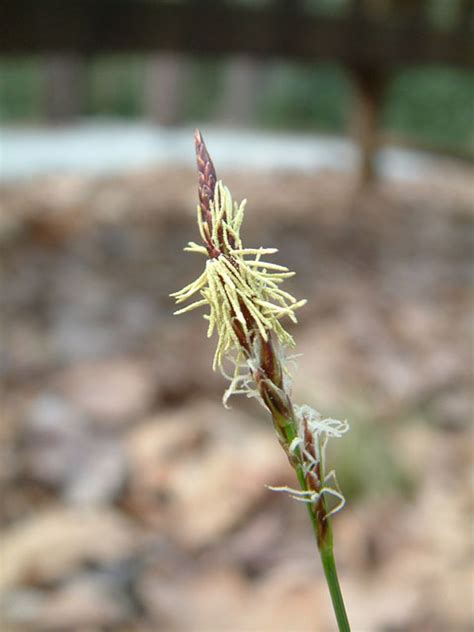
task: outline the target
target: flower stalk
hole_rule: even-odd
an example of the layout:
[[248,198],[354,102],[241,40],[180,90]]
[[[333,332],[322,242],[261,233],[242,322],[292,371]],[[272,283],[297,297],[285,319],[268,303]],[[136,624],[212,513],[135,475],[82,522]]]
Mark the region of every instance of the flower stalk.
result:
[[[298,300],[279,286],[294,273],[284,266],[267,261],[268,256],[278,252],[273,248],[244,248],[239,232],[244,218],[245,200],[239,205],[233,202],[230,192],[217,178],[215,169],[199,130],[195,134],[198,175],[198,194],[197,221],[203,245],[190,241],[185,250],[206,256],[205,270],[196,280],[172,295],[179,304],[198,294],[198,299],[174,313],[179,314],[204,306],[210,309],[204,316],[209,322],[208,338],[216,331],[218,340],[212,368],[220,370],[230,383],[222,398],[225,407],[231,395],[240,394],[255,398],[270,412],[277,437],[295,472],[300,486],[299,490],[286,487],[269,487],[275,491],[288,492],[292,497],[306,504],[320,555],[340,632],[350,630],[337,575],[333,551],[333,536],[330,516],[342,508],[345,502],[333,470],[327,472],[325,460],[326,446],[329,439],[341,437],[348,429],[347,422],[323,417],[309,406],[295,406],[291,399],[291,373],[289,367],[292,359],[286,352],[294,346],[294,340],[280,322],[285,317],[296,323],[295,311],[305,305],[306,300]],[[234,368],[230,375],[226,370],[229,364]]]

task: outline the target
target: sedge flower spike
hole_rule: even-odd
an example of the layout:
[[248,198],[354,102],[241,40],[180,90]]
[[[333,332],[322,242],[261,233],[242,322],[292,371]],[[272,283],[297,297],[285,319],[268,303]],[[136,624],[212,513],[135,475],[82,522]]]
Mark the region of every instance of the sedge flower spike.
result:
[[[197,218],[199,230],[204,246],[191,241],[184,250],[204,255],[208,258],[203,272],[196,280],[172,295],[178,304],[186,301],[197,294],[200,298],[174,313],[181,314],[206,305],[210,312],[203,317],[209,321],[208,338],[217,330],[218,340],[213,367],[223,369],[223,360],[227,357],[234,361],[240,354],[243,338],[250,347],[256,331],[266,343],[272,331],[283,346],[294,347],[294,340],[281,324],[280,319],[287,316],[292,322],[297,323],[295,311],[306,304],[306,300],[298,300],[279,286],[284,280],[294,275],[287,267],[263,260],[262,257],[277,253],[277,248],[245,248],[241,241],[240,230],[244,216],[246,199],[239,205],[233,201],[229,190],[220,181],[216,182],[215,173],[209,158],[209,162],[202,161],[205,176],[214,183],[214,196],[209,185],[204,181],[200,188],[200,203],[197,209]],[[198,151],[198,167],[201,156]]]
[[[296,324],[295,311],[306,304],[306,300],[298,300],[280,287],[284,280],[294,275],[287,267],[265,260],[278,251],[274,248],[245,248],[240,233],[244,216],[246,200],[238,204],[232,200],[231,192],[217,178],[215,169],[200,132],[196,131],[195,139],[199,179],[199,203],[197,207],[197,221],[202,243],[189,242],[184,250],[207,257],[204,270],[197,279],[171,295],[178,304],[197,298],[174,314],[182,314],[200,307],[208,307],[208,338],[216,331],[218,340],[213,363],[214,370],[218,368],[231,383],[223,397],[226,407],[229,396],[240,393],[256,397],[271,411],[278,437],[291,462],[301,467],[306,478],[312,480],[312,487],[302,492],[285,488],[271,488],[288,491],[297,498],[314,504],[323,494],[335,496],[339,502],[329,515],[343,506],[344,501],[333,472],[325,473],[325,448],[329,437],[340,437],[348,428],[347,423],[333,420],[322,420],[319,414],[308,406],[293,406],[289,397],[291,376],[283,349],[294,346],[294,340],[280,321],[286,317]],[[234,366],[233,375],[228,375],[223,366],[226,359]],[[275,348],[272,337],[276,338],[279,348]]]
[[[330,516],[343,507],[345,501],[337,482],[334,470],[326,471],[326,446],[329,439],[341,437],[348,429],[348,423],[323,417],[309,406],[296,406],[290,401],[291,377],[286,349],[294,347],[294,340],[283,324],[285,317],[296,324],[296,312],[307,300],[298,300],[280,286],[294,273],[284,266],[267,260],[278,251],[274,248],[248,248],[243,245],[240,232],[244,216],[246,202],[236,203],[223,183],[217,180],[216,172],[201,135],[197,129],[195,136],[197,163],[199,175],[197,221],[202,243],[190,242],[184,250],[206,256],[204,269],[197,279],[171,295],[178,304],[187,303],[174,314],[181,314],[202,307],[209,309],[203,317],[208,320],[208,337],[217,334],[217,343],[213,364],[231,382],[222,399],[225,407],[230,395],[241,394],[256,398],[270,412],[277,437],[295,471],[301,490],[296,490],[286,486],[269,488],[276,491],[284,491],[306,504],[325,572],[340,630],[347,632],[349,627],[338,582],[333,553],[333,540]],[[233,365],[233,374],[229,376],[223,366],[227,362]]]

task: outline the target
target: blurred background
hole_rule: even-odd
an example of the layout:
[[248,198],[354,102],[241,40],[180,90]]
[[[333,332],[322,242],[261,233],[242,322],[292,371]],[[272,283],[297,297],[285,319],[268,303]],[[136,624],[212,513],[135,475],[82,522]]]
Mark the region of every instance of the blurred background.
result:
[[222,1],[96,0],[4,0],[0,12],[0,125],[2,292],[0,475],[1,492],[0,585],[2,631],[185,631],[326,632],[335,628],[327,591],[304,507],[264,486],[296,484],[264,411],[256,402],[236,398],[228,412],[220,404],[226,381],[211,369],[215,340],[205,339],[206,325],[197,311],[177,318],[169,294],[192,280],[203,262],[181,251],[188,240],[197,240],[193,129],[200,126],[217,170],[237,199],[249,199],[243,233],[247,246],[278,246],[276,260],[297,272],[286,288],[307,303],[293,332],[301,356],[295,371],[294,401],[312,405],[325,415],[350,419],[352,431],[331,448],[330,457],[348,504],[334,519],[336,550],[343,590],[355,632],[468,632],[474,624],[472,436],[472,248],[474,128],[474,13],[472,0],[234,0]]

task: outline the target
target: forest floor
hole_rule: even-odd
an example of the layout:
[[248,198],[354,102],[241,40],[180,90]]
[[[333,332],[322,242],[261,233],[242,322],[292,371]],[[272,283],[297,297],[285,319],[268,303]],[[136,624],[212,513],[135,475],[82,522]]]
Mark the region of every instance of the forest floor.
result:
[[[204,261],[181,250],[189,240],[196,240],[196,178],[193,169],[158,169],[107,177],[65,175],[3,185],[0,230],[3,264],[2,422],[0,431],[1,547],[0,585],[3,632],[62,630],[289,632],[327,632],[335,627],[325,584],[303,505],[265,487],[295,483],[264,410],[254,401],[236,397],[229,412],[220,404],[226,381],[211,369],[215,340],[206,338],[206,323],[197,312],[172,318],[173,304],[168,295],[195,278]],[[352,429],[329,453],[348,506],[334,518],[336,549],[342,585],[354,631],[467,632],[473,625],[472,363],[471,240],[474,200],[469,177],[433,178],[410,183],[383,182],[361,191],[351,175],[328,170],[311,175],[284,171],[227,170],[225,180],[236,198],[249,200],[243,235],[247,246],[278,246],[276,260],[298,273],[286,283],[293,295],[309,300],[292,329],[300,356],[294,376],[294,400],[312,405],[326,415],[349,419]]]

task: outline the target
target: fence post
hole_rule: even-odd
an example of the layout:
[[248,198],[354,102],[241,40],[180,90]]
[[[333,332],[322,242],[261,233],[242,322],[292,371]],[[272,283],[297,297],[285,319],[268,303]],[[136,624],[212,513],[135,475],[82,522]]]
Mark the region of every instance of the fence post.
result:
[[82,111],[84,87],[84,62],[78,55],[46,55],[44,62],[44,78],[43,111],[45,117],[49,123],[60,123],[69,122],[79,117]]
[[155,53],[149,57],[146,65],[144,95],[144,111],[145,117],[158,124],[165,126],[172,126],[180,123],[183,115],[184,88],[189,74],[189,63],[185,56],[179,53],[171,52]]
[[218,117],[222,122],[240,125],[247,125],[253,122],[262,88],[263,72],[263,61],[247,55],[236,55],[226,64],[222,92],[222,96],[220,100]]
[[360,152],[360,160],[359,175],[361,184],[365,185],[374,181],[377,177],[375,162],[376,154],[379,144],[379,123],[387,79],[387,74],[383,71],[375,68],[353,67],[351,71],[355,93],[352,119],[353,133]]

